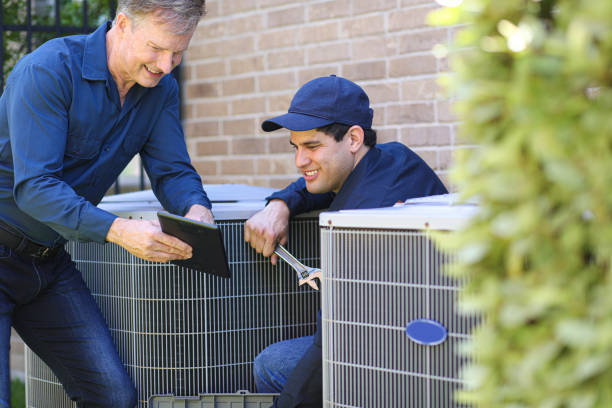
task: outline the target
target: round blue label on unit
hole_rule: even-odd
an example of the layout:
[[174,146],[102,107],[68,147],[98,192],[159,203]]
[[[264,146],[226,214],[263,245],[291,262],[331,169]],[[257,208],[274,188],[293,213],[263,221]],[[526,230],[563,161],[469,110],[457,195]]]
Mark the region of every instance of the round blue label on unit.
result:
[[418,319],[410,322],[406,328],[406,334],[410,339],[419,344],[431,346],[440,344],[446,340],[447,336],[447,329],[439,323],[435,321],[427,319]]

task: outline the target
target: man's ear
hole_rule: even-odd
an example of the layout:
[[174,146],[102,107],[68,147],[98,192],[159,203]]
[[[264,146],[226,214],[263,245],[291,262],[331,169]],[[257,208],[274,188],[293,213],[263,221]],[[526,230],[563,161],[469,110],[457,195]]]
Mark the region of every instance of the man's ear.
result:
[[355,153],[359,151],[363,145],[364,141],[364,132],[362,128],[358,125],[354,125],[349,129],[347,133],[350,140],[350,149],[351,153]]
[[116,17],[115,18],[115,26],[117,27],[118,31],[122,33],[123,34],[128,29],[130,29],[131,23],[130,19],[128,18],[126,14],[122,13],[118,13]]

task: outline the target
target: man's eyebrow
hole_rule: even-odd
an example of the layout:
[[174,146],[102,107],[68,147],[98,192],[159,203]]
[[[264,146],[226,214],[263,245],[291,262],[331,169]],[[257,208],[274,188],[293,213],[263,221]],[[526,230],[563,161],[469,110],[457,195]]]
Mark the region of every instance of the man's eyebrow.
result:
[[[148,43],[147,44],[155,48],[157,48],[161,50],[169,50],[157,44],[150,40],[146,42]],[[175,50],[177,51],[170,50],[173,51],[175,53],[181,53],[185,51],[185,49],[181,49],[183,50]]]

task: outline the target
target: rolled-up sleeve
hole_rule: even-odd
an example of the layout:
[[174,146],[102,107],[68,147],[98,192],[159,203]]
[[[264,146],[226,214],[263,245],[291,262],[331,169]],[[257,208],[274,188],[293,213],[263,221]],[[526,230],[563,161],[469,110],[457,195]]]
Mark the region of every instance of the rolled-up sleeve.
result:
[[151,182],[152,188],[156,196],[165,209],[175,214],[184,215],[193,204],[200,204],[210,209],[211,204],[202,186],[202,180],[191,164],[184,138],[179,116],[179,108],[178,88],[176,81],[172,80],[167,82],[172,88],[167,95],[164,108],[154,126],[151,134],[141,153],[144,166]]
[[63,168],[68,128],[68,112],[71,101],[71,84],[67,71],[53,70],[41,65],[31,64],[23,64],[16,68],[21,70],[21,81],[7,88],[7,113],[14,170],[14,198],[19,209],[31,217],[45,224],[68,240],[85,240],[104,242],[108,230],[116,216],[99,209],[75,192],[72,187],[63,180]]

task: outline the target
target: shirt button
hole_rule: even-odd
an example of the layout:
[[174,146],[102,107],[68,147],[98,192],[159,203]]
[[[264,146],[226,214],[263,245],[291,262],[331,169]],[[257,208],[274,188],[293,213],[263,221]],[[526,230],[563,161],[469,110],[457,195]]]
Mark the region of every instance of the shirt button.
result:
[[107,145],[104,149],[104,151],[108,152],[110,149],[109,145],[108,147]]

